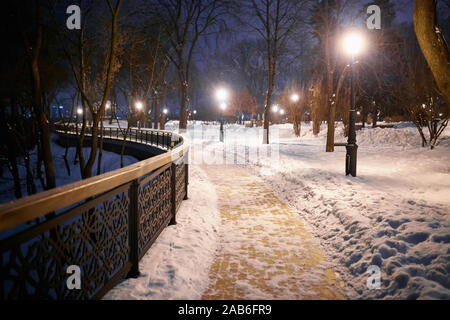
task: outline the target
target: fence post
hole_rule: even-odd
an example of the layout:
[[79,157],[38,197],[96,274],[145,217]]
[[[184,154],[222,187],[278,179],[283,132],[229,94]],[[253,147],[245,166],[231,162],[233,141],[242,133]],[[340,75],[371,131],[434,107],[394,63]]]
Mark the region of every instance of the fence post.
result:
[[139,269],[139,246],[138,242],[139,226],[138,198],[138,192],[139,184],[137,180],[134,180],[131,185],[129,191],[129,197],[130,201],[129,208],[129,235],[130,257],[130,261],[132,265],[127,277],[137,278],[140,274]]
[[172,162],[171,167],[171,204],[172,218],[169,223],[169,225],[175,225],[176,223],[176,164]]
[[186,153],[185,156],[185,165],[184,163],[185,169],[185,195],[183,199],[183,200],[187,200],[188,198],[188,193],[189,175],[189,163],[188,165],[189,159],[189,153]]

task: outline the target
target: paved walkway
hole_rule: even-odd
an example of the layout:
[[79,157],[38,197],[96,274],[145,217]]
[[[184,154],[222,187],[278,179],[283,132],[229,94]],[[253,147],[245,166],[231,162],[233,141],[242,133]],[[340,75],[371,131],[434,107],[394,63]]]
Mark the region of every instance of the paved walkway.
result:
[[222,229],[220,233],[220,248],[210,271],[210,286],[203,295],[202,299],[344,299],[342,288],[345,284],[337,279],[337,275],[326,261],[320,249],[305,228],[299,216],[280,200],[266,187],[261,179],[242,167],[230,165],[231,166],[204,166],[205,171],[216,187],[222,219]]

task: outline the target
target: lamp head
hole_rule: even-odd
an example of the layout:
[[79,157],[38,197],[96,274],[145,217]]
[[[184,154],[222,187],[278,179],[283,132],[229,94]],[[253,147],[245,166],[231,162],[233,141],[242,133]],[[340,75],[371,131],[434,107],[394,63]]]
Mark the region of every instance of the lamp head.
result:
[[344,41],[344,47],[346,52],[351,55],[355,55],[359,53],[363,49],[364,41],[360,33],[354,32],[350,32],[345,36]]
[[222,88],[221,88],[216,91],[216,97],[218,101],[225,101],[228,97],[228,91],[226,89]]

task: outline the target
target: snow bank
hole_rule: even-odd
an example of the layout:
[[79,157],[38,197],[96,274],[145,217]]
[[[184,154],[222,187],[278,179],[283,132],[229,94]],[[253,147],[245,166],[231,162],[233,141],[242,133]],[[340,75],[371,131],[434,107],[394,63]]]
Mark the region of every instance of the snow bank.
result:
[[[345,148],[337,148],[335,153],[324,153],[325,135],[314,138],[306,131],[301,138],[285,138],[280,145],[280,165],[274,166],[270,163],[255,166],[255,171],[274,189],[278,196],[291,205],[309,224],[309,230],[319,238],[330,259],[336,263],[336,268],[354,293],[350,298],[427,299],[450,299],[450,191],[450,148],[446,142],[449,135],[449,129],[444,133],[443,142],[435,151],[420,147],[420,139],[416,129],[408,125],[399,128],[381,129],[364,129],[358,132],[358,178],[351,178],[344,175]],[[381,268],[381,289],[369,290],[367,286],[368,266],[377,265]],[[343,137],[338,135],[337,140]]]

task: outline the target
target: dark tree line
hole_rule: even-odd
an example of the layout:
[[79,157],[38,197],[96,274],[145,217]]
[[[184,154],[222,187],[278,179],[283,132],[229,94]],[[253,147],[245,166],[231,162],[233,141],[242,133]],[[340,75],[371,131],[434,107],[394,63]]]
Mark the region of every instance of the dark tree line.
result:
[[[369,3],[379,5],[382,13],[382,30],[366,30],[365,25],[367,4],[352,0],[244,0],[160,0],[142,1],[101,0],[53,1],[31,0],[17,2],[12,0],[3,2],[1,35],[7,45],[1,51],[0,119],[2,123],[1,168],[9,170],[14,181],[14,192],[17,199],[25,195],[21,185],[25,182],[27,194],[56,187],[56,181],[51,144],[51,128],[53,121],[62,121],[66,126],[76,121],[77,142],[75,163],[84,179],[100,173],[103,144],[102,130],[105,124],[117,123],[124,136],[122,152],[131,127],[138,126],[164,129],[166,117],[163,111],[170,106],[170,118],[179,118],[179,129],[186,129],[190,113],[196,108],[198,118],[216,120],[217,107],[211,97],[215,87],[222,83],[228,84],[236,96],[231,98],[233,109],[231,116],[241,122],[243,114],[265,127],[264,143],[269,143],[269,124],[280,119],[269,110],[274,103],[283,103],[296,135],[300,135],[301,121],[312,121],[314,134],[319,134],[322,124],[327,123],[327,151],[334,151],[335,121],[348,122],[349,98],[349,58],[341,53],[341,37],[350,26],[363,31],[370,46],[358,59],[356,70],[356,101],[362,125],[370,123],[375,127],[380,119],[409,120],[415,123],[423,138],[423,144],[436,145],[439,135],[448,123],[449,113],[448,105],[449,53],[445,39],[448,35],[448,1],[425,0],[416,1],[414,23],[396,23],[396,2],[391,0],[376,0]],[[69,30],[66,26],[66,7],[75,3],[81,7],[81,30]],[[52,107],[64,100],[71,102],[64,107],[69,111],[54,117]],[[92,127],[93,137],[89,152],[82,151],[88,127]],[[295,102],[291,98],[294,93],[300,96]]]

